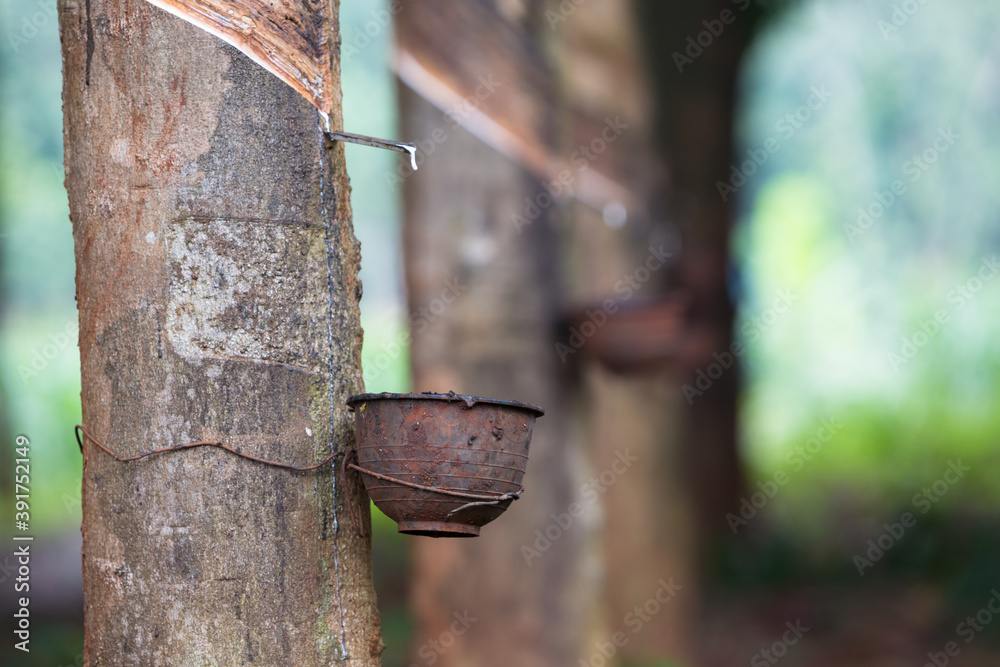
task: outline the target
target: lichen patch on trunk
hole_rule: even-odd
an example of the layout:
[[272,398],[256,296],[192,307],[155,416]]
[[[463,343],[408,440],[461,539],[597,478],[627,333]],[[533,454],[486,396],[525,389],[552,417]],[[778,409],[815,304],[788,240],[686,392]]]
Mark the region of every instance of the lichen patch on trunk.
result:
[[254,221],[188,219],[169,225],[166,236],[170,286],[165,329],[167,337],[175,352],[196,365],[206,358],[248,359],[285,364],[313,372],[323,372],[325,342],[305,335],[302,317],[324,317],[328,298],[325,284],[313,284],[310,263],[325,261],[324,229],[307,225]]

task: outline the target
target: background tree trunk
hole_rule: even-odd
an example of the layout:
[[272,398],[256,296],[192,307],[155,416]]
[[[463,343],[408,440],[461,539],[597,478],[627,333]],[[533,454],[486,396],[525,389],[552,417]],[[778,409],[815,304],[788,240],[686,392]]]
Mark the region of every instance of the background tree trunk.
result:
[[[534,530],[545,530],[553,514],[566,512],[586,464],[572,425],[570,395],[552,351],[550,335],[555,314],[550,256],[554,239],[545,221],[540,219],[520,237],[509,223],[509,210],[541,192],[523,171],[460,129],[452,132],[438,159],[421,169],[421,187],[407,188],[406,258],[411,307],[414,313],[439,298],[448,279],[467,287],[453,306],[413,339],[413,382],[416,390],[455,391],[490,397],[528,401],[543,406],[547,414],[536,423],[524,496],[475,540],[415,540],[414,545],[414,610],[418,618],[418,644],[447,635],[455,613],[469,613],[478,620],[439,659],[438,665],[470,667],[501,665],[540,667],[571,664],[587,633],[595,582],[584,566],[589,528],[586,521],[541,543]],[[406,114],[406,136],[424,137],[442,115],[411,91],[402,88],[401,101]],[[494,247],[488,254],[470,257],[475,242]],[[537,550],[526,558],[522,547]]]
[[[410,310],[414,314],[412,356],[414,389],[458,392],[533,402],[547,409],[536,425],[524,496],[475,540],[414,540],[414,605],[418,625],[415,663],[466,667],[550,667],[574,664],[601,621],[597,610],[599,564],[594,559],[596,505],[563,531],[552,516],[566,513],[586,478],[587,460],[574,422],[568,370],[555,355],[552,334],[559,317],[558,239],[550,207],[519,231],[510,220],[543,192],[536,176],[454,122],[480,127],[477,113],[487,114],[541,154],[548,152],[555,113],[552,82],[543,57],[538,17],[514,4],[480,0],[460,3],[437,1],[408,4],[396,19],[400,48],[422,65],[437,82],[452,87],[466,102],[436,107],[412,84],[399,87],[403,136],[434,146],[420,170],[405,181],[404,247]],[[458,284],[462,291],[447,309],[439,308],[449,284]],[[456,613],[478,619],[460,633],[453,632]]]
[[[695,650],[694,633],[699,603],[696,512],[684,459],[690,443],[684,433],[684,412],[674,376],[665,364],[652,361],[637,369],[617,373],[589,360],[586,346],[605,334],[602,317],[649,308],[676,286],[675,265],[681,254],[675,227],[662,215],[664,163],[654,148],[654,112],[649,73],[633,0],[604,0],[576,5],[571,15],[555,14],[550,51],[557,55],[563,99],[563,157],[568,163],[586,147],[594,157],[585,168],[620,186],[622,199],[606,201],[610,208],[574,202],[566,208],[569,221],[562,236],[568,310],[595,313],[576,322],[575,331],[596,331],[583,350],[563,354],[567,363],[581,367],[577,414],[591,459],[592,476],[613,480],[601,495],[602,606],[608,625],[605,642],[616,632],[623,632],[628,642],[616,648],[621,664],[657,664],[667,658],[689,665]],[[683,587],[653,614],[637,617],[634,610],[654,597],[663,580]],[[682,347],[682,331],[664,327],[652,332],[666,350]],[[572,332],[564,328],[556,336],[560,344],[570,345]],[[614,219],[616,203],[628,215],[624,221]],[[635,293],[622,289],[628,279],[639,286]],[[610,124],[621,128],[620,136],[604,132]],[[670,256],[649,264],[653,251]],[[622,472],[622,456],[635,461]],[[603,306],[609,298],[616,302],[613,311]],[[574,173],[579,188],[583,173]],[[587,660],[598,654],[592,645]]]
[[[704,353],[694,361],[682,383],[694,383],[696,370],[713,363],[712,353],[728,353],[733,343],[734,307],[727,282],[731,267],[730,238],[735,210],[734,197],[723,200],[715,184],[729,180],[729,170],[734,158],[734,125],[739,65],[761,14],[755,4],[723,0],[695,4],[681,0],[636,0],[656,99],[656,133],[663,158],[670,167],[662,187],[671,194],[665,211],[680,231],[684,245],[679,271],[679,283],[693,296],[694,331]],[[729,532],[724,515],[735,510],[746,486],[737,442],[737,403],[740,360],[701,395],[681,400],[688,446],[687,458],[698,512],[699,543],[706,547]],[[686,63],[676,57],[686,55],[690,40],[706,29],[705,21],[718,21],[723,12],[729,12],[723,32]]]
[[[360,388],[359,249],[352,232],[343,149],[322,139],[317,112],[294,91],[221,41],[139,0],[63,0],[60,18],[64,53],[65,162],[76,252],[84,424],[122,456],[196,440],[223,440],[253,455],[302,465],[350,446],[354,428],[342,401]],[[120,464],[88,445],[83,468],[83,566],[86,601],[85,665],[378,665],[381,643],[370,569],[370,545],[345,522],[345,492],[332,467],[304,475],[247,461],[208,447]]]

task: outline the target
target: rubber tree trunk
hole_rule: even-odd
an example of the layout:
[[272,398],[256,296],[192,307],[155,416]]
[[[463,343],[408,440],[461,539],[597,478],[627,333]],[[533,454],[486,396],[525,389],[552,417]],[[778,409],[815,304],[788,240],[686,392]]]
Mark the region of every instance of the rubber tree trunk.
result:
[[408,4],[397,17],[398,45],[466,99],[461,103],[437,108],[407,84],[400,86],[402,134],[426,147],[421,170],[404,181],[404,248],[413,337],[412,356],[414,389],[458,392],[533,402],[547,409],[535,427],[523,498],[473,540],[417,540],[414,544],[414,608],[418,624],[414,663],[466,667],[575,665],[600,619],[596,609],[599,567],[595,559],[595,506],[566,523],[570,506],[575,504],[587,467],[575,426],[567,371],[554,354],[552,332],[559,317],[558,243],[551,207],[536,214],[532,222],[518,229],[510,219],[545,192],[530,172],[463,128],[482,123],[475,113],[488,115],[533,146],[546,141],[554,115],[552,84],[530,13],[522,14],[516,4],[487,0],[457,3],[440,0]]
[[[547,409],[535,428],[523,498],[473,540],[417,540],[414,545],[414,608],[418,621],[417,662],[442,666],[485,667],[496,665],[539,667],[575,664],[594,616],[595,579],[587,569],[592,518],[579,519],[576,526],[550,529],[550,539],[538,535],[573,503],[584,465],[572,424],[565,380],[549,342],[554,313],[553,238],[545,220],[538,220],[520,236],[509,223],[509,211],[541,192],[523,171],[459,128],[454,130],[420,171],[422,181],[410,178],[406,185],[405,247],[411,312],[429,312],[453,284],[462,288],[453,305],[437,317],[420,320],[413,339],[413,378],[415,390],[449,391],[533,402]],[[441,113],[404,87],[400,90],[406,136],[427,137],[441,123]],[[467,627],[456,619],[475,618]]]
[[[350,446],[354,433],[343,399],[360,388],[359,249],[351,225],[343,149],[323,140],[317,113],[291,89],[216,38],[137,0],[63,0],[60,9],[64,59],[65,163],[76,252],[84,424],[121,456],[198,440],[224,441],[251,455],[303,465]],[[255,463],[214,448],[190,449],[122,464],[86,445],[83,470],[83,555],[86,665],[378,665],[381,645],[370,567],[370,546],[345,519],[345,490],[330,466],[306,475]]]
[[[730,241],[736,201],[720,196],[716,183],[728,181],[734,157],[734,127],[739,65],[758,23],[759,11],[753,2],[719,0],[696,4],[679,0],[636,0],[656,96],[659,147],[670,166],[668,185],[672,198],[667,211],[681,231],[685,249],[680,262],[680,282],[694,297],[694,320],[707,351],[697,366],[702,369],[715,361],[710,354],[730,351],[733,340],[734,310],[727,283],[730,263]],[[724,516],[738,506],[746,485],[737,442],[737,411],[739,364],[714,381],[709,391],[681,402],[690,443],[689,464],[698,510],[699,543],[708,547],[720,536],[731,535]],[[699,47],[695,40],[709,23],[718,26],[722,16],[724,29],[708,47]],[[692,386],[696,376],[692,368],[682,382]]]
[[[695,508],[684,453],[692,444],[684,435],[684,415],[673,368],[653,363],[622,373],[613,372],[571,348],[573,334],[564,327],[556,334],[566,363],[579,365],[578,415],[591,457],[591,475],[608,483],[601,494],[601,560],[604,572],[602,605],[607,625],[603,646],[620,631],[615,657],[622,664],[691,664],[695,648],[693,638],[699,598]],[[568,309],[592,313],[572,330],[596,331],[615,313],[642,306],[644,299],[662,296],[675,287],[673,269],[682,252],[661,209],[666,193],[660,178],[666,170],[653,145],[655,119],[649,74],[633,0],[605,0],[576,6],[572,13],[553,14],[552,48],[560,65],[563,106],[563,157],[567,163],[586,146],[593,156],[586,168],[616,183],[628,196],[618,204],[628,213],[624,222],[608,221],[601,208],[575,201],[567,207],[571,221],[562,235]],[[663,580],[679,587],[665,604],[653,601]],[[592,645],[587,655],[588,664],[602,663],[600,647]],[[637,615],[634,609],[648,604],[656,612]],[[670,340],[671,331],[658,331],[662,340]],[[609,121],[617,130],[608,134]]]

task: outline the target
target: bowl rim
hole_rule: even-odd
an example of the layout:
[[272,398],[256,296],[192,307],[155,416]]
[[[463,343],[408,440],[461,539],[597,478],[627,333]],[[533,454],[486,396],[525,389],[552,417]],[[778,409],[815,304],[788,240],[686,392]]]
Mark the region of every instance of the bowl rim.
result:
[[364,393],[351,396],[344,402],[352,408],[359,403],[378,400],[420,400],[454,402],[464,403],[467,408],[471,408],[480,403],[485,404],[516,408],[535,413],[536,417],[544,416],[545,412],[544,408],[528,403],[511,400],[485,398],[472,395],[465,395],[449,392],[444,394],[433,392],[411,393],[399,393],[384,392],[380,393]]

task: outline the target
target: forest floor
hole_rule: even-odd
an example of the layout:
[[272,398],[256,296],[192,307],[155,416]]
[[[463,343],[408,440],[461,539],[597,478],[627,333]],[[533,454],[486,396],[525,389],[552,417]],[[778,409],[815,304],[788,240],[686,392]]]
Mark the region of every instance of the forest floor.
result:
[[1000,651],[993,636],[980,637],[971,626],[942,633],[941,618],[947,616],[945,588],[919,584],[915,585],[844,588],[835,587],[802,589],[777,595],[765,592],[717,599],[702,626],[702,667],[725,667],[774,665],[820,667],[947,667],[994,667],[1000,663]]
[[821,667],[995,667],[1000,664],[1000,527],[994,518],[950,516],[927,521],[924,529],[902,539],[898,546],[860,574],[854,557],[858,544],[833,546],[834,558],[802,566],[811,558],[789,546],[789,539],[773,538],[751,546],[730,544],[716,565],[702,611],[699,667],[762,667],[771,665]]

